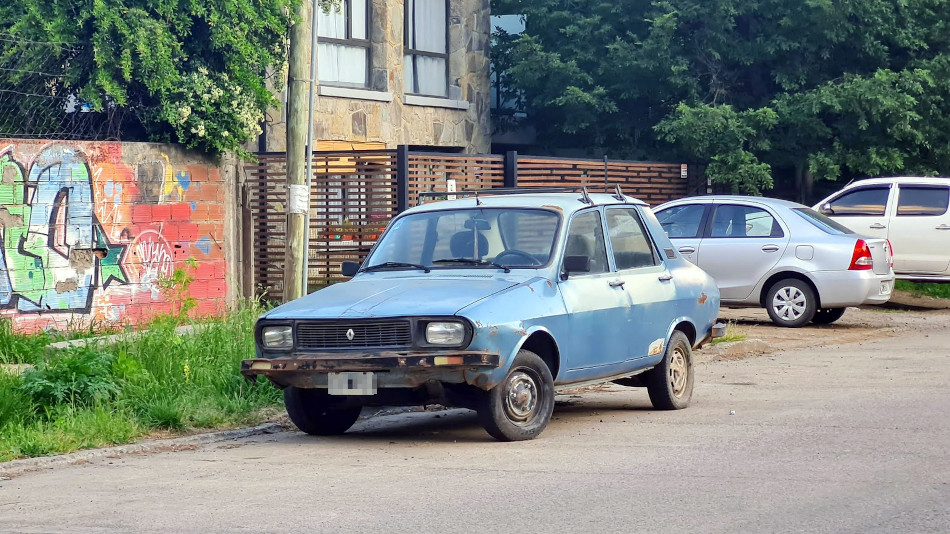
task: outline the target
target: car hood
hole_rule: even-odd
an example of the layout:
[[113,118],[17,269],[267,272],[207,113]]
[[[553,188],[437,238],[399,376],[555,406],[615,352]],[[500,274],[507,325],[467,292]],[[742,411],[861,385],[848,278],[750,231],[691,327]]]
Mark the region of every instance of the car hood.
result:
[[421,315],[453,315],[461,309],[484,298],[517,285],[519,281],[510,279],[494,278],[489,279],[458,276],[447,277],[431,274],[425,277],[403,278],[390,278],[375,276],[361,276],[352,280],[330,286],[276,308],[265,315],[266,319],[317,319],[365,317],[387,317]]

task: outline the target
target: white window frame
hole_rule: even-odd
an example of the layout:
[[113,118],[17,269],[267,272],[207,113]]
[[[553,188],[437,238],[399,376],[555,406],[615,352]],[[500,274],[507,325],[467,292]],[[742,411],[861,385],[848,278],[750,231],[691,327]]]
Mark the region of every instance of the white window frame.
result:
[[[445,17],[444,22],[444,53],[416,49],[416,32],[412,31],[416,28],[416,13],[413,8],[417,6],[416,0],[404,0],[404,61],[412,63],[412,69],[407,65],[403,72],[407,73],[404,85],[406,94],[437,98],[449,98],[449,48],[450,44],[449,33],[450,4],[449,0],[444,0]],[[418,77],[419,69],[415,66],[420,57],[439,58],[443,60],[445,66],[444,73],[444,80],[445,92],[441,94],[436,94],[420,92],[420,86]],[[411,70],[412,76],[408,74]]]
[[[362,89],[369,88],[371,63],[371,42],[370,38],[372,14],[372,2],[368,0],[342,0],[341,7],[344,18],[345,34],[343,38],[328,37],[322,34],[318,23],[318,49],[330,45],[352,48],[359,48],[365,50],[365,66],[364,81],[360,83],[342,81],[326,80],[322,79],[318,73],[318,80],[321,85]],[[366,38],[354,38],[355,30],[353,16],[353,2],[358,2],[365,5],[365,26],[362,33]],[[320,65],[318,62],[318,70]]]

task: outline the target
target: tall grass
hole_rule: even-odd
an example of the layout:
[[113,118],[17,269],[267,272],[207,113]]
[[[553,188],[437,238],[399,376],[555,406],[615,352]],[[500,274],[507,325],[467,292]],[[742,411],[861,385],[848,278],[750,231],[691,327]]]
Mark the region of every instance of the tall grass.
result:
[[32,363],[37,366],[17,376],[0,372],[0,460],[60,453],[83,448],[128,442],[158,430],[182,431],[228,427],[259,422],[280,406],[280,392],[266,381],[248,383],[239,373],[241,359],[253,357],[253,326],[262,309],[256,305],[233,310],[225,317],[204,322],[192,335],[181,336],[174,332],[180,321],[172,316],[155,320],[139,337],[127,338],[110,345],[98,344],[62,351],[43,357],[43,347],[49,343],[49,335],[19,336],[12,333],[0,334],[0,346],[13,348],[9,361]]
[[899,290],[908,291],[917,296],[928,296],[938,298],[950,299],[950,283],[919,283],[902,280],[898,280],[895,284],[895,289]]

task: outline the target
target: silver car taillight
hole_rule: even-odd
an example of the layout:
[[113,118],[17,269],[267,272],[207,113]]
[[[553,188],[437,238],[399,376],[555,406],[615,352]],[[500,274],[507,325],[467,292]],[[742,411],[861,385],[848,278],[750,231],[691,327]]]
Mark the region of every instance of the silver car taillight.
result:
[[856,241],[850,265],[848,270],[868,270],[872,268],[873,260],[867,243],[863,240],[860,239]]

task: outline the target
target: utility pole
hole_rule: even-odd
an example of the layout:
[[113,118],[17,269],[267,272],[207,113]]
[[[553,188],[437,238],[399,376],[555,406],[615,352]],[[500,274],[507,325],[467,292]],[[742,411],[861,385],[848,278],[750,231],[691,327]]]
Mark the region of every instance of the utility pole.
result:
[[312,126],[307,123],[309,86],[308,71],[310,56],[311,33],[308,23],[314,10],[313,2],[302,1],[296,11],[298,22],[293,25],[290,31],[288,78],[288,113],[286,137],[287,205],[286,243],[284,272],[283,301],[287,302],[303,296],[304,269],[306,254],[307,216],[309,212],[309,193],[306,172],[307,162],[311,156],[306,145],[307,133]]

